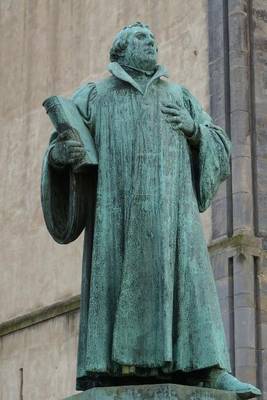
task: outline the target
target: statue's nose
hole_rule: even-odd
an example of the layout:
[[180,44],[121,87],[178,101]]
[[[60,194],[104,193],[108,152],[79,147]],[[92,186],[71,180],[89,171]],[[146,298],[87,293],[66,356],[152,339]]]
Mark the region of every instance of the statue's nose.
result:
[[154,46],[154,40],[152,38],[148,38],[147,43],[147,45],[152,46]]

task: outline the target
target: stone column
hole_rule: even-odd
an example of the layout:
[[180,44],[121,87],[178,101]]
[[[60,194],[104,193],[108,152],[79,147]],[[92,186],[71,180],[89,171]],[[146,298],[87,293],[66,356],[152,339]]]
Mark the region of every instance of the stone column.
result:
[[264,337],[267,327],[267,306],[265,299],[267,275],[266,268],[267,212],[267,138],[265,129],[267,120],[266,113],[267,105],[266,86],[266,68],[267,2],[258,0],[209,0],[209,61],[210,73],[211,113],[216,123],[224,127],[231,138],[233,144],[232,157],[232,175],[218,193],[212,207],[212,242],[210,249],[230,352],[233,372],[237,377],[255,384],[261,388],[263,392],[267,392],[267,371],[264,365],[265,350],[267,343]]

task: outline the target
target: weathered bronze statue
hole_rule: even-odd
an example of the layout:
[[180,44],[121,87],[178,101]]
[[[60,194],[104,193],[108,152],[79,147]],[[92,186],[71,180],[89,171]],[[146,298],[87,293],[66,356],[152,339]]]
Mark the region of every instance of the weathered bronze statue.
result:
[[87,163],[83,171],[75,168],[85,156],[84,146],[75,128],[53,133],[44,161],[42,181],[42,196],[45,219],[51,234],[59,243],[68,243],[76,239],[85,227],[81,301],[81,315],[78,360],[77,389],[85,390],[90,387],[131,383],[175,382],[234,391],[247,398],[259,395],[260,391],[250,384],[242,383],[231,375],[228,353],[214,280],[199,215],[208,208],[220,184],[229,174],[230,143],[223,130],[214,124],[198,102],[186,88],[162,78],[168,78],[166,69],[157,64],[157,46],[153,34],[145,24],[137,23],[123,29],[116,37],[110,52],[110,77],[96,82],[91,82],[77,90],[71,99],[92,136],[98,155],[98,167]]

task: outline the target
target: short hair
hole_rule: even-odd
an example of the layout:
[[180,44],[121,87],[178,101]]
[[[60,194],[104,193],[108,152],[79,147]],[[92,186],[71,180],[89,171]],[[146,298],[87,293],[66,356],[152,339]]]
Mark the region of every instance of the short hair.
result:
[[111,48],[110,51],[110,60],[111,62],[118,61],[119,58],[123,56],[125,50],[126,50],[128,42],[129,32],[132,28],[137,27],[146,28],[150,30],[149,26],[139,21],[131,25],[126,26],[116,35]]

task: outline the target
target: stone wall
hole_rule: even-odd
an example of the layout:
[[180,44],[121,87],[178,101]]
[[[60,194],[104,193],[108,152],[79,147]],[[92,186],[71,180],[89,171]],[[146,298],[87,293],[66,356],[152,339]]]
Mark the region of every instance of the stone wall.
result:
[[[1,220],[0,263],[1,274],[0,287],[0,332],[2,336],[0,343],[0,400],[22,399],[37,400],[59,399],[74,393],[78,316],[78,296],[80,289],[82,238],[67,246],[59,246],[48,236],[41,213],[39,188],[41,162],[49,137],[51,126],[40,103],[51,94],[69,94],[83,82],[105,76],[108,62],[108,52],[115,33],[126,24],[141,20],[149,24],[158,38],[160,50],[160,59],[170,70],[171,79],[187,86],[208,110],[209,103],[208,46],[208,23],[207,0],[192,1],[168,0],[161,1],[149,0],[37,0],[5,0],[0,3],[1,22],[0,31],[1,72],[0,76],[1,128],[0,166],[2,173],[2,181],[0,201]],[[211,237],[210,210],[204,215],[205,230],[208,241]]]
[[77,347],[79,311],[73,311],[46,321],[12,333],[1,338],[0,359],[0,380],[1,384],[0,395],[0,400],[53,400],[61,400],[67,395],[72,395],[75,391],[76,357]]
[[266,351],[267,347],[266,300],[267,263],[266,240],[266,196],[267,192],[266,167],[266,113],[267,105],[266,78],[267,44],[266,40],[267,28],[267,2],[258,0],[209,0],[209,49],[211,112],[216,122],[225,127],[232,140],[232,176],[219,190],[212,207],[212,245],[210,249],[231,355],[233,372],[240,378],[258,385],[263,391],[265,398],[267,393]]

